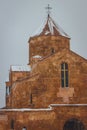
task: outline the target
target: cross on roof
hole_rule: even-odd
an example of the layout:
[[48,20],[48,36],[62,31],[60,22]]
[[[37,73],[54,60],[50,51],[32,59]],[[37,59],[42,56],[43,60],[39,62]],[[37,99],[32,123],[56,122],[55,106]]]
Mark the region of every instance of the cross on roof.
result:
[[49,3],[47,7],[46,7],[48,15],[49,17],[50,11],[52,8],[53,7],[50,7]]

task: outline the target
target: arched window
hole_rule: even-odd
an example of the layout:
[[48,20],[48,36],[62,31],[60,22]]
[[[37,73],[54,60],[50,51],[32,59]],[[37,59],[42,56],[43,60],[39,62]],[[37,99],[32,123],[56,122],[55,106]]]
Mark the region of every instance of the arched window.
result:
[[64,87],[68,87],[68,64],[66,63],[62,63],[61,66],[61,86]]

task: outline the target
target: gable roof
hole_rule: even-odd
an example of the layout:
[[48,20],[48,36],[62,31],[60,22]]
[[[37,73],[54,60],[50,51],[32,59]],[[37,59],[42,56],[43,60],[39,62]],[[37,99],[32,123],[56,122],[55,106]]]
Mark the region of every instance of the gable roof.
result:
[[45,24],[41,26],[39,30],[36,32],[35,36],[49,35],[51,35],[60,36],[58,35],[63,36],[69,38],[70,38],[63,30],[60,26],[56,24],[52,18],[51,18],[49,14],[48,14]]
[[[52,68],[48,69],[50,68],[48,67],[58,66],[58,62],[60,65],[63,61],[64,62],[70,63],[71,61],[71,64],[75,63],[75,65],[79,64],[80,66],[80,64],[84,66],[85,67],[87,67],[87,60],[79,55],[72,51],[67,49],[64,49],[60,51],[50,55],[49,56],[44,58],[45,59],[41,59],[41,60],[37,62],[35,69],[32,65],[32,71],[33,75],[35,73],[41,74],[42,73],[45,77],[45,73],[49,71],[49,74],[46,75],[50,75],[51,74],[51,70]],[[54,69],[56,67],[53,68]]]
[[[60,57],[65,56],[67,56],[65,55],[68,53],[69,54],[73,57],[74,56],[75,56],[80,59],[84,61],[85,62],[87,62],[87,59],[86,59],[73,51],[65,48],[66,49],[64,49],[60,51],[49,55],[45,57],[40,60],[39,60],[37,64],[41,64],[39,63],[43,64],[43,62],[47,61],[53,58],[57,55],[57,60],[59,58],[60,60]],[[66,53],[66,50],[68,52]],[[62,54],[63,54],[63,55],[62,56]]]

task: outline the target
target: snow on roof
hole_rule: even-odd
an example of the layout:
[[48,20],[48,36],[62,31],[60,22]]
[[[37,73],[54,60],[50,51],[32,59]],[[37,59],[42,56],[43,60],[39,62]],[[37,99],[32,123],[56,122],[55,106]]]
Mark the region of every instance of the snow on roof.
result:
[[52,110],[51,106],[50,108],[40,108],[36,109],[32,108],[26,108],[14,109],[15,108],[9,109],[0,109],[0,111],[22,111],[20,112],[27,111],[32,111],[32,112],[36,111],[40,112],[38,111],[52,111]]
[[16,65],[18,66],[12,65],[11,68],[12,71],[29,71],[27,72],[31,71],[31,67],[28,65]]
[[71,107],[75,106],[74,107],[80,106],[84,107],[82,106],[86,106],[87,108],[87,104],[50,104],[51,107],[60,107],[58,106],[63,107],[64,106],[68,107],[73,106]]
[[10,109],[6,109],[0,108],[0,111],[20,111],[22,112],[27,111],[31,111],[29,112],[33,111],[32,112],[36,111],[40,112],[38,111],[52,111],[53,109],[53,107],[77,107],[78,106],[83,107],[87,107],[87,104],[50,104],[48,108],[20,108],[16,109],[14,108]]
[[64,36],[70,38],[63,30],[60,26],[56,24],[52,18],[51,18],[49,14],[45,22],[45,23],[42,24],[39,29],[35,32],[34,36],[43,35],[59,35]]
[[35,56],[32,57],[34,58],[41,58],[43,57],[39,55],[35,55]]

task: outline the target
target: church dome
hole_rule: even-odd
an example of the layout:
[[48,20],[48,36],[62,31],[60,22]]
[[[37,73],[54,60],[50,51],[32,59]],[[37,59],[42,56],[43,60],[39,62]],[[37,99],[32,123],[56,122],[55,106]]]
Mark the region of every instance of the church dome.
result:
[[69,38],[70,38],[63,30],[60,26],[56,24],[50,15],[48,13],[48,15],[45,22],[38,30],[39,31],[35,31],[37,32],[33,35],[36,36],[46,36],[46,35],[50,36],[54,35],[52,36],[63,36]]

